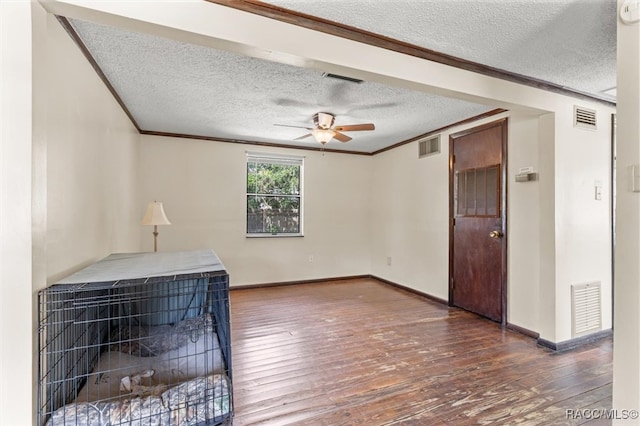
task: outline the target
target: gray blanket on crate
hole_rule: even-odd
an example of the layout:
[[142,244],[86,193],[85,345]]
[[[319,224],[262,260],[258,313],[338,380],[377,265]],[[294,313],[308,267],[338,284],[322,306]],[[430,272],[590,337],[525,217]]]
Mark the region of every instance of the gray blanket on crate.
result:
[[47,426],[73,426],[77,425],[98,426],[135,425],[155,426],[160,425],[183,426],[200,424],[212,419],[222,417],[229,413],[230,405],[230,395],[228,381],[225,375],[215,374],[205,377],[198,377],[171,388],[158,396],[139,397],[111,402],[87,402],[70,404],[55,411],[48,421]]

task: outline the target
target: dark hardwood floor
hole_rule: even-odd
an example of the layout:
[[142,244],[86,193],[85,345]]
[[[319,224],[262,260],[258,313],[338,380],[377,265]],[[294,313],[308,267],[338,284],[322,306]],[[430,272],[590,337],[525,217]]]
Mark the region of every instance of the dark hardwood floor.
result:
[[576,418],[567,418],[567,410],[611,409],[612,379],[612,340],[608,339],[564,353],[554,353],[537,345],[534,340],[460,309],[453,309],[372,279],[362,279],[255,289],[234,289],[231,293],[232,341],[235,414],[234,425],[489,425],[609,425],[610,421],[584,419],[593,412],[579,412]]

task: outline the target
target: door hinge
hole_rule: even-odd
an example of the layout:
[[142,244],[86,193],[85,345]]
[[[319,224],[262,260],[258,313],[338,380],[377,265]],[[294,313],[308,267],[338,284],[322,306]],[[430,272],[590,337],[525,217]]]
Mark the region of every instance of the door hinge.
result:
[[452,218],[451,221],[452,226],[455,226],[456,224],[456,219],[454,218]]
[[454,155],[452,155],[452,163],[455,163],[456,159],[456,156]]

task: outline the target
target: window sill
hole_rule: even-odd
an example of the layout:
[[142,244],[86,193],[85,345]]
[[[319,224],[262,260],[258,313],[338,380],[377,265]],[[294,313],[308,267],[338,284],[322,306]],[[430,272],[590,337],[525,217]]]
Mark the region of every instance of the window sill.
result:
[[246,238],[279,238],[298,237],[302,237],[305,236],[301,233],[295,233],[297,234],[289,233],[280,233],[272,234],[266,233],[263,233],[259,234],[246,234]]

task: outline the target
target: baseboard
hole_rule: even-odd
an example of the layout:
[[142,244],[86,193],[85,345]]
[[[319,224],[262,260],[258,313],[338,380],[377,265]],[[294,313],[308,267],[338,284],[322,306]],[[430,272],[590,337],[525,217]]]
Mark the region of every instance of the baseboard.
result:
[[234,286],[230,287],[230,291],[236,290],[253,289],[286,286],[294,285],[309,284],[333,281],[347,281],[351,280],[373,278],[369,275],[357,275],[353,276],[336,277],[316,279],[302,280],[279,282],[265,283],[244,285]]
[[389,285],[397,288],[420,296],[435,302],[449,306],[448,305],[448,301],[420,291],[414,289],[394,282],[389,280],[384,279],[373,275],[370,275],[369,277],[376,280]]
[[506,327],[506,328],[510,330],[531,338],[535,339],[539,339],[539,333],[533,331],[507,322]]
[[279,282],[265,283],[244,285],[234,286],[230,287],[230,291],[238,290],[266,288],[284,286],[319,283],[322,282],[345,281],[364,279],[373,279],[396,288],[412,293],[441,304],[448,305],[448,301],[414,289],[370,274],[363,275],[347,276],[316,279]]
[[596,342],[611,337],[614,332],[610,329],[594,333],[584,336],[560,342],[557,343],[549,341],[545,339],[539,338],[537,340],[538,345],[545,347],[557,352],[561,352],[574,349],[584,345]]

